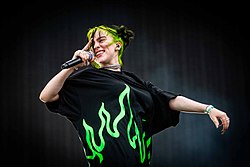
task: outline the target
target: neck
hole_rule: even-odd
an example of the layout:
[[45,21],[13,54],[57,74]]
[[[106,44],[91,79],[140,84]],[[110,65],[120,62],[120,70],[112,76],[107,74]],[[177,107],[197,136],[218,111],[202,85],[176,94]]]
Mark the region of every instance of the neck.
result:
[[121,71],[121,65],[119,64],[113,64],[111,65],[107,65],[100,68],[105,69],[106,69],[114,71]]

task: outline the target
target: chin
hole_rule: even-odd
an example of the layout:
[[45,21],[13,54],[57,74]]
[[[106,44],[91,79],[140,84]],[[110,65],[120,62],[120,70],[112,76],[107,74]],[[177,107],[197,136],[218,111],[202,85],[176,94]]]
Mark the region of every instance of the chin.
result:
[[102,65],[109,64],[109,62],[107,61],[108,60],[102,57],[99,58],[95,61]]

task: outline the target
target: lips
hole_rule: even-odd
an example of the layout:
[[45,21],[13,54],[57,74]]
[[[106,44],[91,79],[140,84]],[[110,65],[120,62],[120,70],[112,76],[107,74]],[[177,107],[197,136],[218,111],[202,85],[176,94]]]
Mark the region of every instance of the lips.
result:
[[104,52],[104,50],[100,50],[95,52],[97,53],[95,54],[97,58],[101,56]]

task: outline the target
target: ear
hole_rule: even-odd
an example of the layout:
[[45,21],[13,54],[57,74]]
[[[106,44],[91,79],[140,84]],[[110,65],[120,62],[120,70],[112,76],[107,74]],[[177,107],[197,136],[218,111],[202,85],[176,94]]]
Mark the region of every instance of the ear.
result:
[[116,44],[116,50],[120,50],[121,48],[121,44],[122,43],[118,42]]

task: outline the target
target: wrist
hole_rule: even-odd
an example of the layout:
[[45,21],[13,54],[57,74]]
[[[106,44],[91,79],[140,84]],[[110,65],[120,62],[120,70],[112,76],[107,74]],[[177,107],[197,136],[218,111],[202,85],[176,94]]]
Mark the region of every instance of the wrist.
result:
[[212,109],[215,108],[213,105],[209,105],[205,108],[204,113],[209,115]]
[[79,68],[75,66],[73,67],[74,71],[78,71]]
[[64,69],[60,72],[62,72],[66,74],[67,75],[69,75],[75,71],[77,70],[73,67],[69,67],[71,68]]

